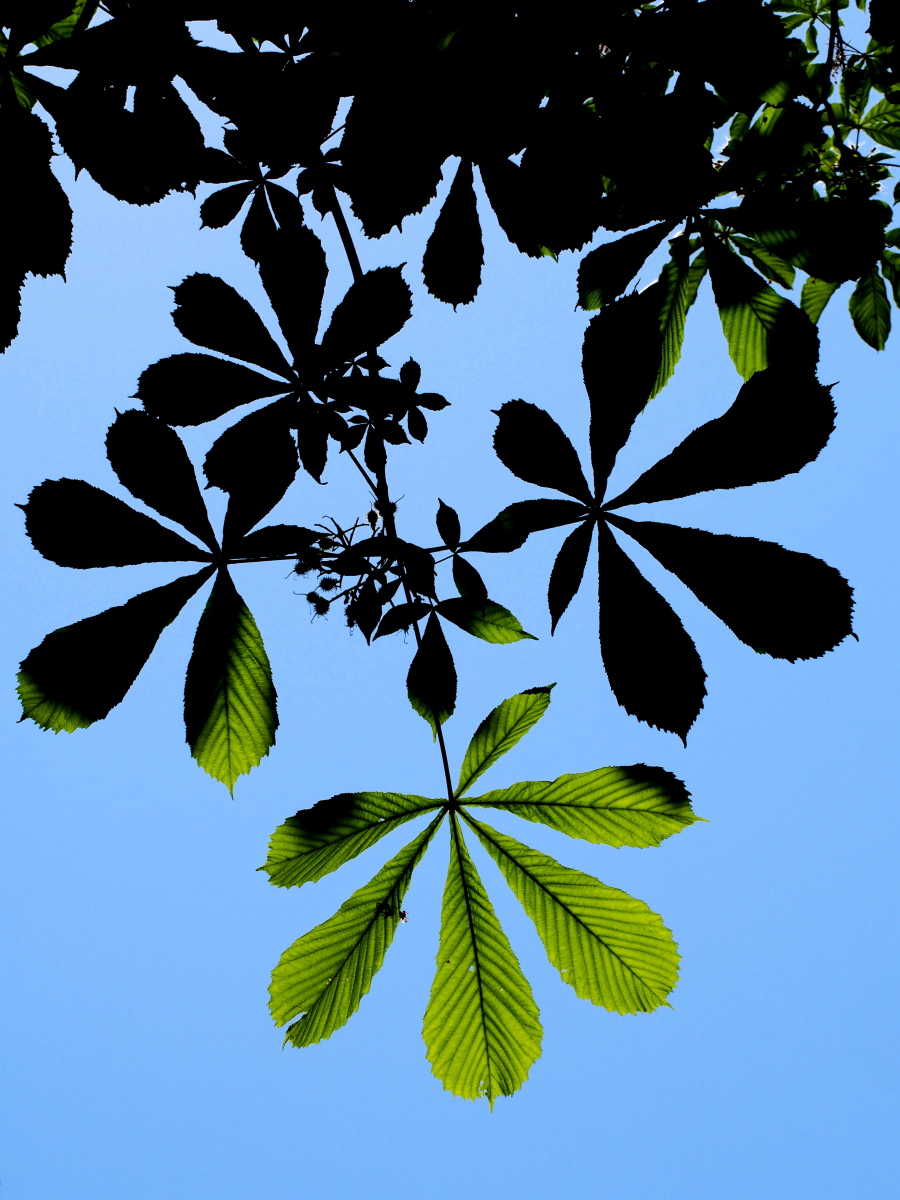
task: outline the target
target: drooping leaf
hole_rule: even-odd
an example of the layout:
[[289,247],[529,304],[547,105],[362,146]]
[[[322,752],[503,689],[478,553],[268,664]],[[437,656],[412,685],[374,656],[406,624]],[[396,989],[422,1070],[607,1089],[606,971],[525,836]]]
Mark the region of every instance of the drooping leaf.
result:
[[677,734],[684,741],[704,702],[706,675],[695,646],[675,612],[619,547],[605,523],[598,525],[599,549],[600,646],[609,683],[619,703],[630,714],[651,725]]
[[265,648],[257,624],[226,571],[220,571],[198,626],[185,683],[184,715],[187,741],[198,764],[232,791],[237,778],[259,764],[274,743],[277,726],[276,693]]
[[504,403],[497,414],[499,418],[493,441],[495,451],[502,462],[520,479],[570,495],[587,504],[591,503],[592,495],[583,473],[577,452],[568,437],[546,411],[533,404],[520,400]]
[[810,276],[804,283],[801,293],[800,307],[807,315],[812,322],[817,323],[828,302],[834,293],[840,288],[840,283],[824,281]]
[[172,316],[175,324],[184,337],[195,344],[256,365],[292,381],[293,377],[289,364],[252,306],[233,288],[218,277],[196,272],[173,289],[177,307]]
[[169,424],[177,426],[198,425],[215,419],[239,406],[267,396],[281,394],[289,390],[283,381],[273,380],[240,364],[204,354],[188,353],[171,356],[152,364],[141,374],[135,398],[141,400],[147,412]]
[[467,748],[454,797],[459,798],[501,757],[520,741],[546,712],[551,700],[550,693],[553,685],[525,690],[501,702],[478,726]]
[[609,1010],[625,1014],[652,1011],[665,1003],[677,982],[679,957],[674,939],[660,917],[639,900],[584,873],[563,866],[550,857],[466,816],[468,821],[535,925],[549,958],[564,980],[574,988],[577,995]]
[[860,278],[849,299],[849,308],[854,325],[861,338],[874,349],[879,351],[884,349],[890,332],[891,324],[890,304],[883,278],[876,266]]
[[502,929],[464,843],[457,817],[451,814],[451,857],[443,899],[437,969],[423,1024],[426,1052],[434,1074],[452,1094],[468,1099],[487,1098],[491,1108],[498,1095],[511,1095],[523,1084],[540,1052],[541,1030],[538,1011],[528,983]]
[[701,283],[706,273],[706,256],[702,251],[689,263],[685,254],[675,254],[663,268],[659,281],[660,309],[660,323],[662,334],[662,346],[659,370],[650,397],[655,398],[669,382],[680,359],[685,333],[687,314],[695,300]]
[[600,246],[586,255],[579,266],[577,287],[580,307],[589,311],[596,310],[609,303],[624,292],[646,260],[673,228],[673,223],[662,222]]
[[453,713],[456,702],[457,678],[453,658],[436,615],[431,613],[407,676],[407,690],[410,703],[414,710],[429,723],[436,739],[438,725],[443,724]]
[[281,887],[292,887],[316,881],[366,850],[389,832],[417,816],[441,806],[445,801],[392,793],[360,792],[339,794],[296,813],[277,828],[271,836],[266,864],[258,869],[268,872],[270,884]]
[[658,561],[686,584],[744,643],[761,653],[790,661],[820,657],[852,633],[852,589],[838,571],[810,555],[786,550],[775,543],[653,522],[637,522],[616,516],[609,518],[650,552]]
[[366,352],[377,348],[399,332],[411,315],[412,299],[410,289],[403,279],[400,267],[383,267],[368,272],[352,285],[335,309],[330,323],[321,340],[322,350],[329,362],[337,364],[351,361]]
[[834,427],[835,411],[829,388],[819,383],[813,375],[772,367],[756,373],[742,386],[734,403],[724,414],[693,431],[678,447],[639,477],[637,481],[604,507],[608,509],[636,503],[654,502],[721,488],[731,488],[780,479],[814,461],[828,440]]
[[473,301],[480,285],[484,253],[473,182],[472,163],[465,159],[460,162],[449,193],[442,207],[433,231],[427,242],[422,265],[424,282],[429,292],[437,298],[456,307]]
[[36,550],[46,558],[58,565],[82,569],[154,562],[209,561],[210,554],[106,492],[84,481],[64,479],[44,482],[33,489],[24,508],[26,516],[26,530]]
[[133,495],[164,516],[180,524],[216,552],[218,546],[197,481],[194,470],[180,437],[159,419],[134,408],[119,414],[108,430],[106,441],[107,458],[120,481]]
[[287,1029],[285,1041],[302,1048],[328,1038],[357,1011],[362,997],[367,994],[400,922],[402,901],[413,873],[442,818],[442,813],[419,835],[382,868],[371,881],[352,894],[335,915],[299,939],[284,952],[274,970],[270,990],[270,1011],[278,1027],[295,1017],[301,1017]]
[[589,520],[579,525],[567,536],[558,553],[551,572],[548,589],[548,602],[551,618],[551,634],[553,634],[560,619],[580,587],[591,544],[595,521]]
[[640,294],[623,297],[605,306],[589,324],[584,336],[582,363],[584,381],[590,403],[590,438],[595,494],[600,498],[619,451],[627,439],[635,419],[650,398],[659,374],[662,354],[662,333],[660,327],[661,293],[657,284]]
[[586,515],[584,504],[566,500],[547,499],[518,502],[508,506],[464,543],[461,549],[488,553],[510,552],[520,547],[526,540],[530,533],[573,523]]
[[209,567],[137,596],[126,603],[50,633],[21,663],[18,689],[24,717],[34,720],[41,729],[72,732],[103,719],[124,698],[152,652],[164,628],[173,622],[189,599],[209,579],[213,568]]
[[746,379],[769,365],[768,344],[769,334],[775,326],[781,310],[791,302],[778,294],[753,270],[714,236],[705,232],[704,242],[713,290],[730,355],[739,374]]
[[440,615],[468,633],[492,644],[509,644],[523,639],[538,640],[524,630],[516,617],[504,607],[491,601],[470,597],[459,597],[442,601],[436,606]]
[[670,773],[658,767],[636,764],[628,767],[606,767],[580,773],[563,775],[552,781],[527,781],[464,800],[467,806],[490,807],[507,811],[521,818],[546,825],[564,834],[598,844],[647,848],[660,845],[663,840],[699,820],[692,811],[689,794],[683,783]]

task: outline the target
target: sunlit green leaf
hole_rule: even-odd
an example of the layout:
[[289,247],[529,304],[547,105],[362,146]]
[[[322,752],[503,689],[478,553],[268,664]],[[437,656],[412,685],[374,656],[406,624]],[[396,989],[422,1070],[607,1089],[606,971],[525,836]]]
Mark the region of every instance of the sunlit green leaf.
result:
[[274,743],[277,725],[276,694],[266,651],[255,620],[226,572],[220,572],[199,623],[185,683],[185,721],[187,740],[194,758],[201,767],[232,790],[238,777],[258,765]]
[[849,309],[855,328],[864,341],[876,350],[884,350],[890,332],[891,324],[890,306],[885,285],[877,267],[873,268],[861,277],[849,299]]
[[814,323],[817,323],[831,297],[840,286],[839,282],[827,282],[810,276],[804,283],[801,294],[800,307]]
[[489,600],[483,601],[468,597],[459,597],[440,602],[436,609],[441,615],[472,635],[492,644],[509,644],[523,639],[538,640],[523,629],[518,619],[506,608]]
[[363,996],[368,992],[402,918],[401,905],[414,870],[441,821],[443,813],[378,872],[372,880],[352,894],[335,915],[303,936],[284,952],[274,970],[270,990],[270,1010],[278,1027],[297,1016],[301,1017],[286,1030],[285,1041],[302,1048],[327,1038],[356,1012]]
[[579,997],[618,1013],[650,1012],[664,1004],[677,981],[679,956],[673,937],[660,918],[641,901],[582,872],[562,866],[552,858],[467,817],[486,850],[491,855],[537,929],[551,962]]
[[523,1084],[540,1052],[541,1028],[537,1006],[465,846],[456,814],[451,816],[451,855],[443,901],[437,968],[423,1025],[427,1056],[434,1073],[448,1091],[467,1099],[486,1097],[492,1107],[497,1095],[511,1095]]
[[520,782],[509,787],[465,799],[466,806],[481,806],[502,809],[528,820],[544,824],[562,833],[592,842],[615,846],[652,847],[698,820],[691,808],[689,794],[679,779],[661,768],[638,764],[628,767],[606,767],[586,772],[562,775],[553,781]]
[[531,689],[517,694],[503,701],[479,725],[468,746],[461,769],[455,796],[462,796],[500,757],[511,749],[537,722],[545,714],[550,703],[550,692],[553,685]]
[[276,828],[270,839],[267,861],[260,869],[267,871],[271,884],[282,887],[291,887],[318,880],[372,846],[386,834],[420,814],[433,810],[447,802],[413,795],[373,792],[340,794],[299,812]]

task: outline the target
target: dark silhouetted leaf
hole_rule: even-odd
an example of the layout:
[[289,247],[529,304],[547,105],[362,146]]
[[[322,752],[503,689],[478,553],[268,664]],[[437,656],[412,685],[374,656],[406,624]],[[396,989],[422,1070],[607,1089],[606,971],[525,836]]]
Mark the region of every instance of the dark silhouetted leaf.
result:
[[548,589],[548,601],[551,618],[551,633],[555,632],[556,626],[581,584],[591,544],[595,521],[589,520],[580,525],[568,535],[558,553],[551,572]]
[[135,496],[164,516],[180,524],[216,552],[218,547],[199,488],[194,470],[181,439],[168,425],[140,410],[128,410],[119,414],[107,433],[106,444],[107,457],[120,482]]
[[516,617],[504,607],[491,601],[465,597],[443,600],[436,606],[440,615],[468,633],[492,644],[507,644],[524,639],[538,640],[525,631]]
[[210,484],[227,492],[230,498],[223,529],[223,542],[226,552],[279,502],[295,478],[298,467],[297,449],[289,425],[285,406],[277,402],[246,416],[225,431],[211,447],[204,462],[204,472]]
[[136,596],[127,603],[50,633],[21,663],[18,689],[24,716],[33,720],[44,730],[73,732],[104,718],[123,699],[152,652],[164,628],[173,622],[187,602],[212,574],[212,567]]
[[340,419],[338,415],[321,404],[317,404],[307,397],[301,397],[296,406],[292,421],[297,433],[297,445],[301,464],[310,476],[319,482],[327,464],[329,432],[333,437],[342,432],[340,426],[335,429],[335,421]]
[[653,522],[638,522],[611,516],[613,522],[646,549],[667,569],[673,573],[745,643],[756,651],[792,661],[820,657],[852,633],[852,589],[838,571],[812,556],[784,549],[775,543]]
[[436,524],[438,532],[447,547],[453,549],[459,545],[461,537],[459,517],[456,511],[439,499],[439,505],[436,517]]
[[201,227],[218,229],[226,226],[237,217],[247,199],[254,190],[254,184],[250,182],[242,182],[221,189],[211,194],[200,206]]
[[590,403],[590,439],[595,491],[600,499],[618,453],[627,440],[634,421],[652,394],[660,369],[662,346],[659,285],[654,285],[641,294],[624,297],[606,306],[591,321],[585,333],[582,362],[584,381]]
[[224,783],[231,793],[238,777],[256,767],[274,744],[277,726],[276,693],[263,641],[251,612],[237,592],[227,572],[220,571],[199,622],[185,683],[184,714],[187,740],[194,758],[207,773]]
[[670,499],[721,488],[731,488],[776,480],[797,471],[817,457],[834,428],[835,411],[829,388],[818,383],[813,375],[772,368],[757,373],[742,386],[733,405],[724,414],[693,431],[677,448],[647,471],[621,495],[608,503],[607,508]]
[[420,644],[412,661],[407,677],[407,690],[410,703],[414,710],[430,724],[436,738],[438,725],[447,721],[454,711],[456,702],[457,678],[452,656],[437,617],[433,613],[429,618]]
[[208,561],[211,554],[198,548],[150,517],[138,512],[120,500],[84,481],[64,479],[45,481],[33,490],[25,507],[27,532],[38,552],[58,565],[77,568],[120,566],[151,562],[182,561]]
[[252,363],[289,380],[293,379],[290,367],[255,310],[236,290],[219,278],[205,274],[192,274],[173,290],[177,306],[173,314],[174,323],[184,337],[195,344]]
[[605,244],[587,254],[580,264],[578,274],[578,287],[579,305],[586,310],[597,310],[623,293],[647,259],[671,231],[674,224],[663,222]]
[[599,526],[599,585],[601,653],[609,681],[617,700],[628,713],[649,724],[677,734],[684,742],[706,696],[705,673],[693,642],[669,604],[643,576],[618,545],[603,522]]
[[281,330],[295,360],[303,364],[309,356],[316,337],[321,316],[322,300],[328,272],[323,248],[317,236],[306,227],[293,225],[279,229],[268,227],[258,240],[256,259],[262,282],[277,317]]
[[284,393],[288,388],[284,381],[270,379],[240,364],[204,354],[186,353],[169,357],[152,364],[141,374],[135,398],[140,399],[148,412],[169,424],[177,426],[198,425],[215,419],[237,407],[260,398]]
[[399,331],[411,315],[412,299],[410,289],[403,279],[400,267],[384,267],[368,272],[359,280],[353,283],[332,314],[331,321],[322,338],[322,349],[329,362],[340,363],[351,361],[367,351],[379,347]]
[[468,597],[480,602],[488,601],[488,594],[486,586],[479,572],[469,563],[458,555],[453,555],[452,572],[455,586],[461,596]]
[[497,553],[510,552],[520,547],[531,533],[572,523],[585,516],[585,505],[571,501],[548,499],[517,502],[508,506],[464,543],[461,548],[470,551]]
[[390,609],[381,620],[375,638],[392,634],[401,630],[405,631],[409,629],[413,623],[423,618],[431,611],[429,605],[421,600],[408,603],[402,603]]
[[589,504],[592,500],[591,492],[583,474],[577,452],[569,439],[559,426],[545,410],[522,400],[515,400],[504,403],[498,412],[499,418],[493,441],[495,451],[502,462],[518,477],[528,482],[563,492]]
[[447,801],[393,793],[361,792],[337,795],[298,812],[277,828],[270,839],[267,860],[261,869],[268,873],[270,884],[281,887],[292,887],[316,881],[366,850],[388,833],[417,816],[440,807]]
[[480,285],[484,256],[481,229],[478,217],[471,161],[463,160],[459,165],[452,185],[427,244],[423,258],[423,278],[428,291],[437,298],[456,307],[473,301]]
[[295,555],[304,558],[310,554],[311,548],[321,535],[314,530],[292,525],[281,524],[266,527],[246,535],[234,548],[234,557],[251,558],[271,558],[275,559]]

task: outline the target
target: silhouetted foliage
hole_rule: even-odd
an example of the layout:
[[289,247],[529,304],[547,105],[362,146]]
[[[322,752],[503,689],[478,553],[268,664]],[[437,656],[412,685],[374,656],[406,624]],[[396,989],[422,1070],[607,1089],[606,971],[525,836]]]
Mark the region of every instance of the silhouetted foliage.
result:
[[[55,732],[86,728],[121,703],[165,628],[210,580],[185,678],[185,738],[199,765],[229,788],[270,751],[278,724],[275,688],[261,633],[228,573],[231,564],[283,560],[305,579],[313,617],[338,609],[367,642],[398,634],[409,641],[408,700],[438,741],[447,798],[434,800],[391,793],[344,793],[300,812],[275,831],[266,870],[279,887],[318,879],[419,814],[431,822],[328,921],[287,950],[273,975],[272,1013],[298,1047],[326,1038],[356,1011],[404,914],[400,906],[412,872],[445,816],[452,840],[436,978],[424,1024],[430,1062],[447,1088],[469,1098],[513,1093],[540,1050],[538,1010],[463,843],[464,827],[476,834],[536,924],[551,960],[579,995],[621,1013],[655,1009],[675,985],[677,957],[670,933],[644,905],[479,823],[469,809],[491,805],[591,841],[650,847],[694,820],[683,785],[657,767],[608,768],[462,800],[464,791],[546,711],[549,688],[517,694],[495,709],[475,734],[454,790],[441,728],[455,710],[458,681],[447,626],[496,646],[531,638],[471,560],[474,554],[514,553],[535,532],[564,529],[547,587],[551,634],[579,590],[596,544],[600,656],[615,697],[630,715],[685,739],[707,696],[702,660],[676,613],[625,550],[636,541],[756,652],[792,661],[823,656],[851,633],[852,590],[835,568],[777,544],[622,516],[623,507],[778,480],[814,461],[835,427],[831,389],[818,381],[818,319],[840,283],[854,282],[848,310],[862,340],[883,350],[900,292],[900,238],[885,191],[900,138],[900,25],[891,0],[870,0],[870,43],[851,46],[839,19],[849,0],[467,5],[401,0],[372,5],[107,0],[21,0],[0,5],[0,119],[8,171],[1,203],[7,246],[0,267],[0,352],[17,336],[20,288],[28,275],[63,274],[71,242],[71,207],[52,170],[53,146],[113,197],[139,207],[212,183],[198,210],[202,227],[221,231],[240,219],[240,246],[255,266],[278,325],[273,327],[223,278],[195,273],[173,286],[175,326],[194,349],[149,364],[136,385],[141,408],[118,413],[107,435],[107,459],[123,487],[189,538],[84,480],[44,481],[24,504],[28,536],[47,559],[74,569],[156,562],[199,562],[198,571],[52,633],[21,662],[22,715]],[[589,462],[548,411],[531,400],[497,397],[496,457],[522,481],[561,494],[513,502],[473,532],[439,499],[436,547],[402,538],[387,470],[394,448],[424,442],[447,399],[421,388],[422,368],[410,359],[393,374],[381,351],[413,315],[406,263],[363,272],[345,213],[347,202],[365,237],[378,239],[427,208],[435,213],[420,269],[428,292],[453,307],[475,303],[486,271],[481,226],[495,217],[509,242],[532,259],[582,250],[575,303],[591,317],[582,343]],[[707,278],[741,387],[730,409],[697,429],[615,498],[606,483],[638,417],[677,370],[690,309]],[[288,493],[300,469],[322,483],[334,452],[348,456],[372,495],[367,515],[317,526],[259,524]],[[213,530],[192,463],[174,427],[205,425],[233,412],[235,418],[207,450],[205,481],[229,497],[221,534]],[[354,279],[329,315],[322,310],[329,265],[307,206],[334,223]],[[227,122],[222,148],[207,146],[186,94]]]

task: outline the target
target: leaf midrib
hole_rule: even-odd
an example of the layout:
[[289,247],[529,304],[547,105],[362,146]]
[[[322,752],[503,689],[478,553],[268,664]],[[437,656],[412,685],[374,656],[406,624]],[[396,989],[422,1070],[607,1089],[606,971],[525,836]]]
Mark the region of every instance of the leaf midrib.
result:
[[452,812],[451,819],[454,841],[454,846],[461,882],[472,946],[481,1017],[481,1028],[487,1064],[488,1088],[488,1099],[493,1103],[493,1087],[492,1054],[488,1033],[482,974],[468,885],[461,849],[464,845],[456,813]]
[[649,983],[610,946],[597,934],[561,900],[557,897],[539,880],[491,837],[486,828],[469,815],[463,811],[463,815],[476,831],[488,841],[522,873],[547,895],[593,938],[599,942],[628,972],[640,980],[641,984],[654,992],[658,989]]

